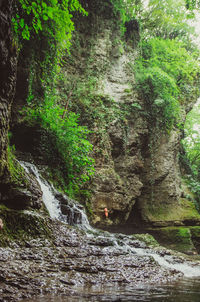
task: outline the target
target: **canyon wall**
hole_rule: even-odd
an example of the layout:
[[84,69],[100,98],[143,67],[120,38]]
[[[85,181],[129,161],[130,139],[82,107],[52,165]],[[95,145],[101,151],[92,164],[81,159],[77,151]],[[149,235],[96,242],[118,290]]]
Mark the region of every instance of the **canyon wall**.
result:
[[[94,146],[93,152],[96,172],[89,185],[85,188],[91,192],[87,206],[92,214],[91,221],[95,226],[129,225],[133,227],[179,225],[200,223],[200,218],[193,203],[186,198],[185,187],[182,178],[179,159],[180,151],[181,131],[175,127],[169,132],[163,131],[151,123],[147,106],[142,98],[138,96],[134,75],[134,63],[139,54],[138,42],[140,37],[139,27],[135,19],[131,28],[127,27],[127,32],[122,35],[118,21],[114,19],[113,13],[107,6],[97,8],[94,2],[89,1],[86,9],[90,12],[88,17],[77,17],[75,23],[77,27],[72,40],[71,54],[66,54],[65,62],[62,66],[62,77],[57,88],[57,93],[65,106],[68,101],[68,109],[77,112],[80,116],[80,123],[87,126],[91,130],[90,139]],[[27,95],[24,95],[24,91],[28,91],[28,82],[24,81],[23,89],[19,76],[13,114],[13,123],[12,130],[15,136],[13,143],[23,151],[34,152],[34,148],[39,150],[40,164],[47,153],[41,144],[41,139],[37,139],[38,131],[30,127],[26,129],[25,123],[21,125],[17,119],[18,106],[25,103]],[[18,75],[24,76],[27,71],[23,65],[23,51],[18,64]],[[14,87],[10,91],[2,90],[12,94],[6,99],[1,96],[1,107],[5,103],[7,109],[10,105]],[[6,65],[6,70],[12,71],[13,76],[6,75],[5,82],[14,81],[14,67],[10,68]],[[5,147],[7,143],[2,139],[1,150],[4,150],[0,159],[5,161]],[[8,132],[8,119],[2,119],[2,123],[6,123],[0,131]],[[104,216],[104,208],[108,209],[108,220]],[[186,108],[182,105],[182,115],[184,120]],[[190,104],[196,102],[195,97],[191,96]],[[1,114],[8,115],[8,111],[2,109]],[[30,140],[23,142],[21,134]],[[7,57],[6,49],[1,51]],[[11,64],[11,58],[4,64]],[[46,137],[46,145],[50,142]],[[1,165],[1,169],[5,169],[5,165]],[[0,47],[5,47],[3,41]]]
[[[152,124],[149,119],[148,110],[144,100],[138,96],[134,76],[134,64],[139,52],[137,45],[139,38],[139,33],[137,25],[122,37],[118,27],[108,15],[107,19],[104,14],[93,12],[83,22],[79,24],[79,28],[73,40],[72,53],[67,60],[63,70],[66,82],[69,86],[69,80],[76,83],[76,89],[82,90],[78,98],[75,91],[71,101],[71,108],[77,110],[80,114],[82,123],[87,125],[92,131],[91,140],[94,145],[94,156],[96,163],[96,172],[90,188],[92,190],[91,205],[93,214],[92,223],[97,226],[129,224],[133,227],[148,225],[159,226],[191,224],[199,223],[199,216],[193,203],[186,198],[185,189],[180,170],[180,145],[182,133],[176,126],[168,133]],[[182,120],[184,120],[187,108],[182,105]],[[109,218],[105,220],[104,208],[108,208]],[[191,95],[190,106],[196,101],[196,97]]]

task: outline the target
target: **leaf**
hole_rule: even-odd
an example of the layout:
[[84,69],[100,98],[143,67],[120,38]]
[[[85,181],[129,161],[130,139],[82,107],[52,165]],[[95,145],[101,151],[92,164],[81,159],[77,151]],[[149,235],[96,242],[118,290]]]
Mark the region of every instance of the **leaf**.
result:
[[32,2],[31,5],[33,8],[37,8],[37,3],[36,2]]
[[52,5],[55,6],[58,2],[58,0],[51,0]]
[[42,2],[42,7],[46,9],[47,8],[47,4],[44,2]]
[[22,37],[27,40],[31,39],[30,38],[30,33],[28,25],[24,25],[26,26],[24,27],[22,33]]
[[49,18],[52,19],[53,19],[53,9],[50,7],[49,7],[46,12]]
[[24,23],[24,19],[20,19],[20,20],[19,24],[21,28],[23,28],[25,24]]
[[44,14],[42,17],[43,17],[43,20],[47,21],[49,19],[47,15]]
[[132,102],[131,107],[139,109],[142,109],[141,105],[137,103],[133,103]]
[[161,107],[159,106],[163,106],[165,103],[166,102],[162,99],[156,99],[154,102],[155,105]]

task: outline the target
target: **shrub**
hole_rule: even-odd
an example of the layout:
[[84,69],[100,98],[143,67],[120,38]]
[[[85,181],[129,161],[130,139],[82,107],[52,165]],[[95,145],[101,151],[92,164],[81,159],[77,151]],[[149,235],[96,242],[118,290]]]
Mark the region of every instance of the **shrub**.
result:
[[[141,42],[141,54],[136,63],[135,73],[136,81],[136,87],[142,97],[146,102],[146,108],[151,118],[151,121],[160,121],[159,124],[165,127],[165,129],[170,130],[177,120],[179,115],[180,103],[185,101],[190,95],[196,84],[199,67],[198,62],[196,57],[196,53],[190,54],[185,48],[182,42],[175,40],[164,40],[160,38],[152,38],[151,40]],[[192,89],[188,89],[189,86]]]
[[51,95],[46,94],[45,98],[44,103],[39,106],[31,108],[31,107],[26,108],[26,119],[30,122],[35,122],[39,124],[50,133],[54,135],[55,139],[56,147],[64,162],[67,171],[68,185],[67,184],[68,194],[70,191],[73,196],[73,190],[77,191],[77,188],[83,186],[84,183],[90,179],[94,172],[94,160],[90,156],[92,149],[92,144],[86,139],[89,134],[89,130],[84,126],[79,126],[78,121],[79,116],[73,112],[67,112],[64,116],[65,109],[61,108],[61,106],[56,103],[56,97]]

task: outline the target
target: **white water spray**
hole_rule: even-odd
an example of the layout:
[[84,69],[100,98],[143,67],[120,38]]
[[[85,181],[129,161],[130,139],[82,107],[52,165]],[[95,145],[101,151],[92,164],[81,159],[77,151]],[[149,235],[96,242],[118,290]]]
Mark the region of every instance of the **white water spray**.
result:
[[28,174],[32,173],[34,175],[38,182],[40,186],[43,193],[43,201],[48,211],[51,218],[60,220],[61,221],[66,222],[70,224],[76,224],[80,226],[82,228],[88,230],[86,229],[91,229],[89,222],[85,213],[83,209],[79,208],[73,201],[71,202],[70,206],[68,206],[69,211],[68,212],[68,216],[63,214],[61,210],[60,202],[55,196],[55,190],[52,185],[51,185],[43,178],[41,176],[37,168],[34,164],[22,161],[20,161],[20,164],[25,170]]
[[38,170],[35,165],[32,164],[27,162],[21,161],[20,162],[21,165],[29,175],[31,173],[34,175],[38,182],[41,188],[41,190],[43,194],[42,199],[43,197],[43,201],[49,213],[50,217],[55,219],[59,219],[60,215],[59,203],[58,200],[56,200],[51,189],[50,185],[42,178],[41,177]]

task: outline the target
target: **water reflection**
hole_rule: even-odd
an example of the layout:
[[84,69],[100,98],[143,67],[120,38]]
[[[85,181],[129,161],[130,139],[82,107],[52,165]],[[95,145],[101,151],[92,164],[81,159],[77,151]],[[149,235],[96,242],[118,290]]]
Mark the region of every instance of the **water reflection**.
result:
[[154,302],[200,302],[200,279],[190,279],[188,278],[171,284],[161,285],[141,285],[135,286],[128,284],[125,286],[120,286],[119,284],[115,284],[104,286],[90,286],[79,288],[73,288],[72,292],[67,296],[60,297],[56,296],[51,296],[39,297],[35,299],[30,300],[30,299],[23,301],[25,302],[88,302],[100,301],[107,302],[133,301]]

